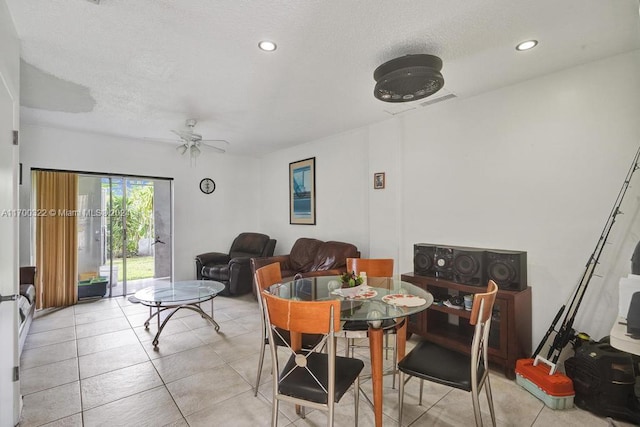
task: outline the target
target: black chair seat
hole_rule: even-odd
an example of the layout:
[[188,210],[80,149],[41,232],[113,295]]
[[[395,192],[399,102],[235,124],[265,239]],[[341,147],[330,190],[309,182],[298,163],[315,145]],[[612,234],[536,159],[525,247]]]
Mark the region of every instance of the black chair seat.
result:
[[[287,377],[281,380],[279,388],[280,393],[285,395],[323,404],[327,404],[327,394],[305,368],[301,367],[296,367],[295,356],[292,355],[285,366],[282,371],[285,374],[295,367],[294,371],[290,373]],[[361,360],[336,356],[335,365],[335,392],[334,401],[338,402],[348,389],[349,389],[364,367],[364,363]],[[307,367],[314,372],[317,378],[326,389],[328,385],[327,361],[328,355],[324,353],[310,353],[307,358]]]
[[[398,364],[398,370],[415,377],[449,386],[467,391],[471,391],[471,360],[470,355],[461,353],[442,347],[437,344],[426,341],[422,341],[408,354]],[[484,373],[484,367],[481,365],[478,372],[480,378]]]

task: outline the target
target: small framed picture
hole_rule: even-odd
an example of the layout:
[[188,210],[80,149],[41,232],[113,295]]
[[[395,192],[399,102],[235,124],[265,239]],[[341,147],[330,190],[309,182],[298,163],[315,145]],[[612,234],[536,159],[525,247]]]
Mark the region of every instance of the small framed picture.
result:
[[385,187],[385,175],[384,171],[379,173],[374,173],[374,189],[384,189]]

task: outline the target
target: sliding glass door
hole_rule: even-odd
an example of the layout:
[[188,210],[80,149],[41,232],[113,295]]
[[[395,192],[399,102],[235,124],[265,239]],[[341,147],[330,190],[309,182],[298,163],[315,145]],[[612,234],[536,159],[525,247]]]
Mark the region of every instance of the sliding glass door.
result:
[[100,175],[79,175],[79,209],[82,214],[78,216],[78,269],[80,282],[79,295],[86,298],[87,294],[80,289],[88,280],[94,293],[110,296],[122,296],[131,294],[142,288],[161,281],[170,281],[172,276],[172,220],[171,216],[172,184],[170,180],[165,179]]

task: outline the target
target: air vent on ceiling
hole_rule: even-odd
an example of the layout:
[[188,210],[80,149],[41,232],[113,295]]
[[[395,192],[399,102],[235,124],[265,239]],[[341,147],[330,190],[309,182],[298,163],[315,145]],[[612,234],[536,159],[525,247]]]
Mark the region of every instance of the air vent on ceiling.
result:
[[374,78],[377,82],[374,89],[374,96],[384,102],[397,103],[415,101],[434,94],[444,86],[444,80],[440,71],[442,67],[442,60],[438,57],[426,54],[411,54],[391,60],[379,66],[374,72]]
[[442,102],[452,99],[457,98],[457,95],[446,90],[447,89],[442,89],[438,94],[431,97],[427,100],[421,102],[405,103],[386,104],[383,111],[390,115],[395,116],[413,110],[431,105]]
[[439,97],[431,99],[430,99],[424,102],[421,102],[419,105],[424,107],[430,105],[458,97],[453,93],[449,93]]

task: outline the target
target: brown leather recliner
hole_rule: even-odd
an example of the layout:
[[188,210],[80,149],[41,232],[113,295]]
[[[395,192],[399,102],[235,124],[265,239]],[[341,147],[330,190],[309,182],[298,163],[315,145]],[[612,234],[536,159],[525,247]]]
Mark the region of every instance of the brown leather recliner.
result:
[[265,257],[273,255],[276,243],[276,239],[271,239],[268,235],[257,233],[241,233],[234,241],[228,253],[210,252],[195,256],[196,268],[196,276],[198,280],[214,280],[225,284],[225,290],[220,295],[232,296],[245,294],[252,291],[253,285],[253,276],[250,261],[251,257]]
[[320,240],[311,238],[299,238],[292,247],[290,254],[285,255],[257,258],[251,258],[252,271],[275,262],[279,262],[283,281],[289,280],[298,274],[302,277],[334,275],[338,275],[346,272],[346,258],[360,258],[360,253],[355,245],[348,243],[333,241],[324,242]]

